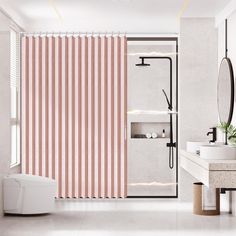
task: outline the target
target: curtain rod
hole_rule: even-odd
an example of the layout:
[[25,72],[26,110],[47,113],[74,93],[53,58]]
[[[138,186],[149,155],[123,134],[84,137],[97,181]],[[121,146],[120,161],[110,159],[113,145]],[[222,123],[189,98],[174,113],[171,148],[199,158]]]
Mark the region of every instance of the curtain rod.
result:
[[110,31],[102,32],[86,32],[80,31],[82,32],[76,31],[69,31],[63,32],[57,31],[59,32],[47,31],[43,32],[19,32],[20,34],[25,35],[81,35],[91,35],[89,36],[96,35],[116,35],[141,36],[150,36],[154,37],[159,36],[165,37],[163,36],[175,37],[179,34],[177,33],[137,33],[119,32],[113,32],[115,31],[108,32]]
[[126,33],[118,32],[71,32],[67,31],[69,32],[20,32],[20,34],[27,35],[126,35]]

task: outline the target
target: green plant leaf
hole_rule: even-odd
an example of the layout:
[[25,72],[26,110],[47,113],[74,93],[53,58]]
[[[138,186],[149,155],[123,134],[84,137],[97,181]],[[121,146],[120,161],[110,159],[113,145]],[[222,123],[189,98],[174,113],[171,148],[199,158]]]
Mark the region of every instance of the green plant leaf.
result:
[[228,135],[228,139],[232,145],[236,146],[236,127],[235,127],[231,124],[229,124],[225,122],[220,122],[219,126],[218,124],[217,127],[218,128],[224,133],[227,133]]

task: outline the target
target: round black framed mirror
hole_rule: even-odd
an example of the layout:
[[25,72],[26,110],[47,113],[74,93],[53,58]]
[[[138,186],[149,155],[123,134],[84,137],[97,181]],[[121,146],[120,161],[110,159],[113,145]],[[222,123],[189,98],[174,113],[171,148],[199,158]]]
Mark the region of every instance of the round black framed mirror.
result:
[[234,103],[234,76],[232,64],[229,58],[226,57],[222,59],[220,66],[218,80],[217,99],[218,107],[218,111],[220,122],[226,123],[229,125],[231,122],[233,113]]

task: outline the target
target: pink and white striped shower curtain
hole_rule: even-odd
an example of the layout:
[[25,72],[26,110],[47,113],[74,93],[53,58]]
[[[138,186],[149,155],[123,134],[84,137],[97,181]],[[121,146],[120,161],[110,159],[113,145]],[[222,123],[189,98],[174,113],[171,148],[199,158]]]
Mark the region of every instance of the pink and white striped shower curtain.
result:
[[22,173],[49,177],[57,180],[58,186],[57,197],[68,198],[112,198],[127,197],[127,144],[126,140],[127,80],[127,44],[126,37],[116,36],[29,36],[22,37],[22,142]]

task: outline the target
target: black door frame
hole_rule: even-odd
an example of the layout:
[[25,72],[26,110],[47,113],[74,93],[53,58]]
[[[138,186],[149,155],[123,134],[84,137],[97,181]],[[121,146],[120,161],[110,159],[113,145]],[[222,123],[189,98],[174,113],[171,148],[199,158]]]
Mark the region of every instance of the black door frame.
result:
[[[175,154],[176,158],[175,157],[176,163],[175,167],[176,173],[176,194],[171,196],[148,196],[150,195],[144,196],[129,196],[128,194],[127,198],[178,198],[179,193],[178,192],[179,188],[178,187],[178,37],[127,37],[127,41],[174,41],[176,45],[176,112],[177,112],[175,116],[176,116],[176,133],[175,137],[176,141],[176,150]],[[172,76],[171,79],[170,88],[171,100],[171,106],[172,104],[172,93],[173,89],[172,82]]]

